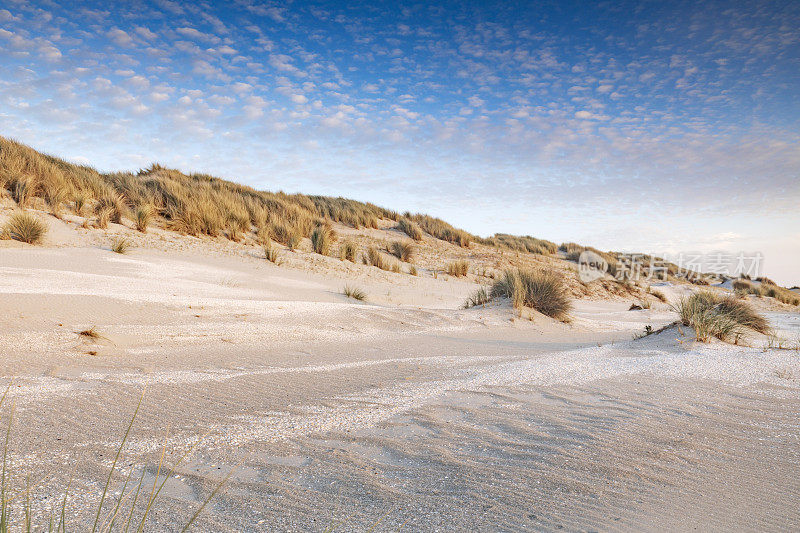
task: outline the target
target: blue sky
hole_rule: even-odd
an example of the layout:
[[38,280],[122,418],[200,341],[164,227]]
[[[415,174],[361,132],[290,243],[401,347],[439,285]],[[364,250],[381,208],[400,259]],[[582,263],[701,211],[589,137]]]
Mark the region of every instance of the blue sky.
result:
[[397,2],[185,3],[169,0],[149,2],[43,2],[2,0],[0,8],[0,132],[51,153],[109,170],[140,168],[154,161],[188,170],[204,171],[265,189],[348,196],[397,209],[432,213],[480,235],[501,231],[589,243],[605,249],[643,250],[660,253],[694,250],[763,251],[768,272],[787,283],[800,283],[800,6],[800,2],[447,2],[436,5]]

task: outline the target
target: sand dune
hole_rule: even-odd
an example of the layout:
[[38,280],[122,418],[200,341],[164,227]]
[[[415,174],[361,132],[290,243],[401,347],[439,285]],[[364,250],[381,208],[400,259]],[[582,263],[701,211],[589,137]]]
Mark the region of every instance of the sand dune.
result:
[[[168,450],[167,464],[197,444],[188,462],[170,479],[152,516],[154,529],[169,530],[188,519],[221,477],[233,471],[226,488],[200,516],[197,528],[220,530],[355,530],[488,530],[795,529],[800,525],[797,410],[799,406],[800,364],[796,351],[695,343],[684,327],[632,340],[648,324],[658,328],[676,318],[665,303],[632,313],[626,300],[578,300],[569,325],[539,315],[520,318],[503,302],[465,310],[459,305],[474,284],[453,279],[409,278],[402,285],[382,276],[355,277],[371,296],[365,304],[344,298],[340,288],[355,279],[334,270],[311,271],[276,267],[255,257],[164,249],[138,249],[124,257],[95,246],[3,249],[0,255],[0,282],[2,377],[15,380],[8,397],[16,406],[10,459],[14,472],[47,473],[34,491],[33,511],[46,514],[60,496],[74,466],[73,522],[91,521],[102,481],[141,391],[147,390],[114,487],[118,492],[127,473],[154,482],[161,448]],[[771,322],[789,338],[799,330],[797,313],[769,310]],[[97,339],[83,339],[76,333],[92,326],[101,334]],[[666,286],[662,289],[674,298],[690,288]]]

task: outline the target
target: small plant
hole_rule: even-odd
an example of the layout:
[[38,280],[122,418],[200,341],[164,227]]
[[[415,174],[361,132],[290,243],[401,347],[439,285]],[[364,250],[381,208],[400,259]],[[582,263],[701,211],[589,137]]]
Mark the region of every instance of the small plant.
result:
[[272,239],[268,239],[263,243],[263,248],[265,255],[266,260],[271,262],[277,264],[279,255],[277,247],[273,245]]
[[463,260],[459,260],[453,262],[449,264],[447,270],[449,275],[456,277],[463,277],[467,275],[469,268],[469,263]]
[[392,263],[391,268],[390,268],[393,273],[399,273],[401,272],[401,268],[399,263],[393,262]]
[[414,265],[410,265],[409,270],[409,274],[413,276],[418,276],[418,272],[416,267]]
[[3,228],[3,233],[12,239],[34,245],[41,243],[47,232],[47,226],[40,220],[32,214],[27,212],[22,211],[13,214]]
[[359,301],[363,301],[366,300],[367,294],[361,289],[347,285],[343,288],[343,294],[349,298],[352,298]]
[[311,234],[311,241],[313,252],[323,255],[329,255],[333,234],[331,228],[326,225],[320,225],[315,228]]
[[126,238],[122,237],[118,237],[113,240],[111,246],[111,250],[115,253],[122,254],[126,254],[129,250],[132,244]]
[[405,233],[415,241],[421,241],[423,238],[423,233],[419,226],[408,218],[401,218],[398,224],[398,228]]
[[95,326],[91,326],[93,327],[77,332],[78,335],[92,340],[96,340],[102,338],[102,335],[97,331]]
[[339,248],[340,254],[340,259],[343,261],[347,260],[348,261],[355,263],[358,249],[357,245],[352,241],[347,240],[341,243]]
[[477,306],[483,306],[491,300],[490,294],[486,287],[482,286],[475,290],[467,299],[463,305],[463,308],[466,309]]
[[135,212],[135,217],[136,229],[142,233],[146,233],[151,220],[153,211],[151,206],[149,204],[145,204],[138,207]]

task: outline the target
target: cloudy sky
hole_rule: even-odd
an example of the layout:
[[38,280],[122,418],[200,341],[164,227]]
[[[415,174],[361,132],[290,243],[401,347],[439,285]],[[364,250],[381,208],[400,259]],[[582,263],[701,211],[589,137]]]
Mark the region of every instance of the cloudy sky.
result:
[[695,251],[764,252],[766,273],[787,284],[800,281],[800,2],[566,2],[446,2],[439,5],[397,2],[174,2],[96,2],[1,0],[0,17],[0,133],[59,156],[107,170],[136,169],[156,161],[186,170],[204,171],[265,189],[353,197],[395,209],[428,212],[480,235],[507,232],[591,244],[606,249],[668,253]]

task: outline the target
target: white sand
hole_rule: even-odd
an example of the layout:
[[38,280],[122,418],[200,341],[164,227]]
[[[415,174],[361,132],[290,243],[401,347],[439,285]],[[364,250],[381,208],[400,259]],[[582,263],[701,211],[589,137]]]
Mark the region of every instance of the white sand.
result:
[[[629,301],[578,301],[569,326],[540,316],[516,318],[505,303],[464,310],[458,308],[475,283],[462,280],[390,274],[325,258],[313,269],[278,268],[249,252],[161,234],[166,246],[136,249],[124,257],[92,245],[89,236],[60,241],[67,246],[38,248],[14,245],[0,247],[0,376],[15,380],[9,396],[16,409],[10,460],[18,483],[26,471],[52,474],[35,491],[34,508],[42,513],[58,496],[76,463],[75,521],[85,520],[142,388],[147,387],[144,404],[128,445],[121,475],[145,465],[150,480],[165,442],[171,459],[199,441],[190,461],[168,485],[151,527],[170,529],[190,515],[218,477],[239,464],[226,493],[205,511],[197,530],[323,529],[338,522],[343,530],[366,530],[382,517],[385,529],[502,529],[795,529],[800,526],[799,461],[800,358],[795,350],[763,349],[764,339],[754,339],[753,347],[694,343],[684,327],[632,341],[648,324],[657,328],[676,319],[665,303],[648,310],[628,311]],[[800,315],[786,310],[769,314],[784,339],[800,338]],[[340,295],[345,282],[363,287],[370,296],[365,304]],[[95,342],[81,339],[75,332],[94,326],[103,337]],[[666,285],[660,288],[673,300],[689,288]],[[316,257],[298,252],[292,264],[315,264]]]

